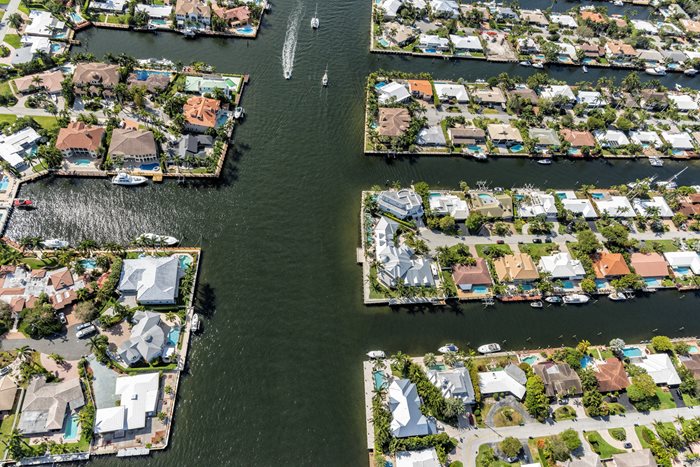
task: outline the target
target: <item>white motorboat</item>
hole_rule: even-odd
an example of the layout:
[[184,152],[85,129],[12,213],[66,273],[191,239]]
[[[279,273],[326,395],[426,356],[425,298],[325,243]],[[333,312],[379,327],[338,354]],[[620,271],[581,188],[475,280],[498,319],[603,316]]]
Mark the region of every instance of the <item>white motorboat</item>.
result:
[[473,157],[478,160],[487,160],[488,158],[488,157],[485,153],[479,152],[473,154]]
[[439,348],[438,351],[443,354],[452,353],[456,352],[459,350],[457,346],[452,343],[449,343]]
[[284,73],[284,77],[286,80],[290,80],[292,75],[291,72],[292,71],[286,71],[285,69]]
[[41,242],[42,246],[49,249],[55,249],[66,248],[69,246],[69,242],[65,241],[66,240],[54,239],[49,239]]
[[662,167],[664,164],[663,160],[657,157],[650,157],[649,160],[651,166],[656,167]]
[[317,6],[313,17],[310,22],[312,29],[318,29],[320,25],[320,21],[317,15]]
[[519,65],[526,67],[528,67],[532,66],[532,63],[528,60],[524,61],[519,62]]
[[371,359],[381,359],[385,358],[385,352],[381,350],[372,350],[365,355]]
[[125,186],[136,186],[141,185],[147,182],[147,178],[142,176],[131,175],[124,172],[120,172],[112,178],[112,184],[116,185]]
[[190,28],[183,30],[183,35],[187,38],[194,38],[196,35],[196,30],[191,28]]
[[322,86],[327,88],[329,80],[328,79],[328,68],[327,65],[324,74],[322,78]]
[[663,67],[651,67],[645,69],[645,73],[646,73],[653,76],[665,76],[666,74],[666,69]]
[[588,69],[587,66],[583,65],[582,67],[582,71],[585,73],[588,73]]
[[678,83],[676,83],[675,86],[674,86],[677,91],[681,91],[682,90],[682,86]]
[[560,303],[562,302],[562,298],[560,296],[552,295],[553,296],[549,296],[544,299],[546,302],[555,304]]
[[136,239],[138,243],[139,242],[147,244],[158,245],[173,246],[180,242],[177,238],[170,236],[161,235],[150,233],[144,233]]
[[535,308],[543,308],[543,302],[538,300],[530,303],[530,307]]
[[545,165],[551,165],[553,161],[549,158],[546,158],[542,159],[538,159],[537,162],[538,164]]
[[239,106],[236,106],[234,110],[234,117],[235,119],[239,119],[243,117],[245,114],[245,110],[243,107]]
[[191,324],[191,332],[195,332],[199,331],[200,325],[201,325],[199,316],[196,312],[195,314],[194,312]]
[[571,294],[563,297],[563,303],[568,304],[584,304],[589,302],[590,301],[590,297],[586,295],[582,294]]
[[614,6],[616,6],[620,7],[624,6],[624,4],[622,0],[615,0],[612,2]]
[[477,347],[477,351],[482,354],[488,354],[497,352],[501,351],[501,348],[499,344],[495,343],[489,343],[491,344],[487,344]]
[[620,292],[613,292],[608,295],[608,298],[613,301],[622,301],[627,300],[627,296],[624,294]]
[[685,69],[683,73],[687,76],[695,76],[699,72],[698,70],[693,68]]
[[541,62],[534,62],[533,64],[532,62],[532,67],[538,69],[542,69],[544,68],[544,64]]

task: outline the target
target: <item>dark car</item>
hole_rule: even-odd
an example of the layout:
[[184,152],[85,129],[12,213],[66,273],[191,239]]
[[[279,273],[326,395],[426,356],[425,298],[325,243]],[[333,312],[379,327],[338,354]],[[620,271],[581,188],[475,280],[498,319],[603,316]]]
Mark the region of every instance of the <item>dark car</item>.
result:
[[503,244],[505,243],[504,240],[500,239],[495,243],[499,244]]
[[631,449],[633,447],[632,444],[633,443],[627,442],[625,443],[624,444],[624,448],[629,449]]
[[534,238],[536,239],[533,239],[533,243],[538,243],[536,244],[542,243],[542,240],[538,238]]

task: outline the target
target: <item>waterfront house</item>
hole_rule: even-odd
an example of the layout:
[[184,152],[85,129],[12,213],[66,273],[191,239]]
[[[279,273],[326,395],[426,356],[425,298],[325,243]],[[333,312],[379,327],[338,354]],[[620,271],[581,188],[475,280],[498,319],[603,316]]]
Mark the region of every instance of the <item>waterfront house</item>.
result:
[[434,86],[437,97],[443,102],[450,101],[454,101],[460,103],[465,103],[469,102],[469,95],[464,85],[452,83],[447,83],[435,82]]
[[607,18],[600,13],[593,10],[583,10],[580,14],[581,20],[585,21],[589,21],[593,23],[600,24],[605,24],[608,22]]
[[662,196],[655,196],[648,199],[637,198],[633,199],[633,204],[634,208],[641,216],[650,217],[657,213],[660,218],[669,218],[673,217],[673,212],[665,200]]
[[520,400],[525,396],[527,377],[523,370],[511,362],[502,370],[500,370],[478,373],[479,379],[479,386],[481,394],[485,396],[496,394],[511,394]]
[[421,34],[419,37],[418,46],[426,52],[429,53],[434,53],[437,51],[444,51],[449,50],[449,40],[445,38],[435,35]]
[[608,103],[599,91],[579,91],[577,97],[577,102],[583,105],[588,108],[595,108],[604,107]]
[[676,370],[668,354],[664,353],[657,353],[630,358],[630,363],[636,365],[645,370],[652,378],[657,385],[673,386],[677,386],[681,383],[681,379]]
[[48,383],[44,375],[34,377],[30,382],[24,394],[20,418],[17,427],[20,433],[27,435],[50,434],[56,433],[63,428],[63,423],[67,412],[73,412],[85,405],[85,401],[80,379],[76,377],[55,383]]
[[407,25],[405,25],[394,21],[382,24],[383,37],[398,47],[403,47],[414,41],[417,35],[416,29]]
[[643,450],[627,452],[620,454],[616,454],[612,455],[614,467],[657,467],[657,463],[650,449],[641,449]]
[[392,102],[399,103],[407,100],[412,96],[404,84],[392,81],[377,89],[378,97],[378,102],[381,104]]
[[444,18],[452,18],[458,16],[459,12],[459,7],[457,2],[453,0],[430,0],[429,2],[431,9],[432,13],[436,16]]
[[160,378],[158,371],[150,373],[143,373],[133,376],[124,376],[116,378],[115,383],[114,394],[118,397],[119,405],[112,407],[98,408],[95,413],[94,433],[99,434],[114,433],[115,437],[119,438],[123,437],[126,431],[142,429],[146,427],[148,418],[155,416],[158,405]]
[[113,131],[108,153],[112,159],[119,158],[123,160],[130,160],[140,162],[156,161],[158,159],[157,152],[157,146],[152,132],[145,130],[137,130],[129,128],[115,128]]
[[459,291],[466,293],[475,293],[475,286],[486,286],[490,287],[493,283],[487,262],[482,258],[475,258],[475,265],[467,265],[461,264],[453,266],[452,273],[453,280]]
[[688,59],[688,57],[683,51],[679,50],[674,50],[662,49],[661,52],[664,56],[667,64],[667,68],[671,70],[676,70],[680,71]]
[[671,267],[675,275],[681,277],[691,275],[700,275],[700,255],[694,251],[677,251],[675,252],[663,252],[664,256],[667,262]]
[[561,252],[555,254],[541,257],[537,267],[541,272],[549,274],[552,279],[581,280],[585,275],[585,271],[581,261],[572,258],[570,254],[566,252]]
[[453,145],[458,146],[470,146],[483,145],[486,141],[486,135],[483,129],[473,127],[469,128],[449,128],[448,133]]
[[397,137],[403,135],[410,125],[411,119],[409,111],[404,108],[379,108],[378,113],[378,126],[377,131],[379,135],[384,136]]
[[653,49],[649,50],[645,49],[637,49],[638,54],[637,59],[644,62],[645,66],[651,67],[655,67],[664,61],[664,56],[658,51]]
[[173,144],[170,153],[171,156],[186,160],[192,158],[206,158],[208,151],[214,144],[214,137],[207,135],[186,134],[181,136],[179,140]]
[[141,69],[139,72],[133,72],[128,75],[126,82],[130,89],[138,88],[142,88],[151,93],[155,94],[165,90],[170,83],[171,77],[170,73],[146,73],[144,78],[144,73]]
[[470,197],[471,211],[475,211],[488,218],[504,218],[508,219],[513,217],[513,202],[511,196],[501,193],[499,194],[487,192],[470,192]]
[[573,16],[566,14],[550,14],[550,22],[554,23],[566,28],[574,29],[578,27],[577,21]]
[[678,212],[685,215],[689,217],[700,216],[700,193],[695,193],[681,199],[680,202]]
[[661,281],[669,275],[668,265],[661,254],[653,252],[647,254],[636,252],[631,254],[630,259],[630,264],[634,270],[634,272],[643,278],[647,287],[654,288],[660,286]]
[[583,53],[585,58],[593,59],[597,60],[605,55],[605,49],[597,44],[585,43],[578,46],[578,47]]
[[429,197],[430,213],[441,216],[449,215],[459,221],[467,218],[469,214],[469,208],[467,202],[463,199],[447,192],[431,192]]
[[541,10],[537,9],[535,10],[520,10],[520,16],[521,20],[526,23],[542,27],[548,27],[549,21],[544,13]]
[[453,45],[456,53],[463,52],[470,52],[468,53],[477,52],[483,52],[483,47],[480,40],[478,36],[468,36],[450,35],[450,41]]
[[470,375],[469,370],[463,367],[454,368],[439,370],[428,370],[427,375],[430,382],[440,390],[445,398],[458,398],[465,404],[470,405],[475,403],[475,394]]
[[695,98],[687,94],[668,94],[668,99],[673,103],[674,103],[677,109],[682,112],[690,112],[688,111],[698,110],[698,104]]
[[518,21],[519,17],[518,13],[511,8],[506,6],[497,6],[495,10],[497,20]]
[[601,198],[597,198],[594,194],[593,201],[601,214],[606,213],[611,217],[620,218],[627,218],[636,216],[634,210],[628,198],[624,196],[604,196]]
[[431,260],[415,255],[412,249],[405,244],[397,242],[399,223],[382,216],[375,226],[374,233],[375,258],[377,262],[377,280],[389,288],[395,287],[400,281],[409,286],[419,286],[430,287],[435,285],[435,276],[437,272]]
[[555,130],[548,128],[530,128],[528,131],[529,137],[535,144],[535,150],[538,152],[546,152],[554,147],[557,147],[561,145],[559,138]]
[[140,3],[135,4],[135,11],[141,11],[146,13],[150,19],[163,19],[167,20],[171,15],[174,7],[167,5],[155,5]]
[[198,0],[177,0],[174,11],[178,27],[190,26],[188,25],[199,26],[208,26],[211,21],[211,8],[208,3]]
[[663,142],[659,136],[655,131],[642,131],[634,130],[629,133],[631,142],[643,146],[644,148],[649,147],[658,148],[662,146]]
[[509,124],[496,124],[492,123],[487,125],[487,132],[489,137],[494,144],[502,144],[506,145],[522,143],[523,139],[518,129]]
[[440,467],[441,465],[434,447],[430,448],[412,451],[398,451],[395,456],[395,467]]
[[549,218],[555,218],[557,214],[557,209],[554,196],[548,193],[534,190],[517,190],[516,199],[520,200],[518,204],[517,216],[521,218],[531,218],[539,216],[545,216]]
[[88,4],[91,11],[101,11],[108,12],[116,14],[120,14],[124,12],[127,2],[126,0],[105,0],[101,1],[92,1]]
[[566,42],[558,42],[553,44],[558,48],[558,61],[561,63],[575,63],[577,60],[577,50],[573,45]]
[[422,217],[424,212],[421,198],[414,190],[405,188],[404,189],[396,190],[383,191],[378,194],[376,199],[378,207],[382,212],[386,212],[395,216],[400,219],[414,218],[416,219]]
[[612,357],[605,360],[604,363],[598,363],[595,368],[595,373],[594,373],[598,383],[598,390],[603,393],[624,391],[630,384],[629,379],[622,362],[616,358]]
[[540,89],[540,98],[549,99],[553,101],[565,103],[565,105],[573,105],[576,101],[576,97],[573,92],[570,86],[566,85],[553,85],[549,86],[546,86]]
[[383,16],[387,19],[391,19],[395,18],[398,14],[399,10],[403,7],[403,2],[400,0],[383,0],[379,3],[379,7],[383,12]]
[[97,62],[81,62],[76,65],[72,80],[75,93],[79,95],[84,95],[108,97],[112,97],[114,87],[120,82],[119,67],[115,65]]
[[105,132],[105,128],[82,123],[84,122],[70,122],[67,127],[60,129],[55,144],[56,148],[60,150],[64,157],[88,157],[95,158],[99,156],[99,152]]
[[700,21],[696,20],[686,19],[688,18],[683,18],[679,20],[681,24],[687,33],[691,34],[700,35]]
[[0,377],[0,416],[3,416],[9,413],[14,407],[17,393],[19,389],[12,376],[8,374],[7,375]]
[[546,395],[551,398],[578,395],[582,393],[582,388],[580,379],[577,373],[566,363],[545,362],[534,365],[533,369],[535,374],[541,378],[544,384]]
[[64,76],[61,71],[55,70],[57,71],[49,71],[25,76],[17,78],[13,81],[19,93],[28,94],[41,90],[53,95],[60,94],[62,91],[62,81],[64,80]]
[[593,133],[601,147],[608,148],[615,148],[628,145],[630,142],[626,135],[622,132],[618,130],[599,130]]
[[574,214],[582,217],[585,219],[594,219],[598,217],[598,216],[590,200],[586,199],[577,199],[574,194],[572,197],[567,197],[561,200],[563,207]]
[[696,381],[700,380],[700,354],[695,353],[686,356],[682,355],[678,356],[679,360],[683,365],[686,368],[692,373],[694,378]]
[[611,60],[621,62],[629,62],[637,58],[637,51],[630,45],[620,41],[611,40],[605,43],[605,49],[606,57]]
[[431,82],[427,80],[408,80],[409,90],[413,97],[428,100],[432,102],[433,92],[433,88]]
[[0,131],[0,157],[15,170],[22,171],[28,167],[27,158],[36,147],[41,137],[32,127],[27,127],[13,134],[6,135]]
[[416,143],[420,146],[440,146],[444,147],[447,143],[441,126],[432,126],[430,127],[421,129],[417,136]]
[[577,149],[588,148],[592,148],[596,146],[595,139],[593,134],[587,131],[581,131],[564,128],[560,130],[560,134],[565,141],[569,143],[571,147]]
[[609,279],[616,278],[630,274],[630,270],[626,263],[622,254],[616,253],[603,252],[596,254],[596,258],[593,264],[593,268],[596,278],[603,279]]
[[183,106],[183,111],[185,118],[185,129],[197,133],[204,133],[219,126],[219,121],[220,117],[225,115],[221,109],[221,105],[219,100],[200,96],[191,96]]
[[673,148],[674,154],[683,153],[686,151],[694,151],[694,145],[691,136],[686,132],[681,132],[663,131],[661,134],[662,138]]
[[119,283],[117,289],[123,297],[133,297],[137,303],[142,305],[175,304],[178,296],[179,280],[179,258],[175,256],[157,257],[145,256],[140,258],[124,260]]
[[512,90],[507,91],[508,98],[519,98],[523,100],[532,104],[537,104],[539,100],[539,97],[535,91],[525,86],[519,86]]
[[492,87],[488,88],[478,88],[472,92],[472,98],[474,102],[483,106],[496,107],[503,106],[506,102],[506,98],[502,90],[498,87]]
[[656,111],[663,110],[669,106],[669,100],[667,94],[664,92],[658,91],[654,89],[643,89],[640,93],[640,105],[643,109],[652,111]]
[[150,363],[162,356],[163,349],[165,342],[166,330],[161,322],[160,314],[154,312],[137,310],[132,319],[136,323],[131,330],[131,336],[119,346],[118,351],[119,358],[128,366],[131,366],[138,362],[144,361]]
[[513,253],[493,260],[495,272],[499,282],[519,284],[531,282],[539,279],[539,273],[535,264],[531,256],[524,253]]
[[529,37],[517,38],[516,48],[519,52],[526,55],[532,54],[536,54],[540,52],[540,48],[537,42],[533,38]]
[[184,92],[189,93],[195,93],[200,95],[209,94],[215,94],[216,90],[221,90],[226,98],[231,98],[240,88],[242,81],[242,77],[233,75],[213,75],[191,76],[187,75],[185,78]]
[[65,23],[53,16],[53,14],[48,11],[40,10],[31,10],[29,14],[29,21],[26,25],[24,31],[24,35],[35,36],[39,36],[49,38],[65,33],[67,29]]
[[394,379],[389,386],[388,393],[389,408],[392,416],[392,420],[390,426],[390,430],[393,437],[400,438],[429,435],[437,432],[435,421],[431,418],[426,417],[421,411],[421,407],[422,403],[417,391],[416,385],[407,379]]
[[632,25],[637,31],[642,32],[649,35],[654,35],[658,34],[658,29],[655,25],[648,21],[639,19],[631,19],[630,21]]
[[211,7],[212,13],[223,20],[229,27],[242,26],[248,24],[251,16],[251,12],[248,6],[244,5],[231,8],[219,5],[215,2],[213,2]]

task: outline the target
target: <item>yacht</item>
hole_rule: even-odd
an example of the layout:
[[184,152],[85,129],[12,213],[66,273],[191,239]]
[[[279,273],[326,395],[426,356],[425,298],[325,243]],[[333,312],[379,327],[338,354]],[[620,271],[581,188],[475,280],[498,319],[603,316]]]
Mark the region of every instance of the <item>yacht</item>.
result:
[[554,304],[563,302],[562,301],[562,298],[558,296],[554,295],[553,295],[545,298],[544,300],[549,303],[554,303]]
[[159,235],[151,233],[145,233],[135,239],[139,242],[150,244],[158,245],[173,246],[180,242],[179,240],[171,236]]
[[488,158],[488,157],[485,153],[479,152],[478,152],[474,154],[473,157],[478,160],[487,160]]
[[519,65],[523,66],[528,67],[532,66],[532,63],[528,60],[524,61],[519,62]]
[[538,159],[537,162],[538,164],[545,165],[551,165],[553,161],[552,160],[551,158],[545,158],[543,159]]
[[196,312],[195,314],[194,312],[191,324],[191,332],[195,332],[199,331],[201,325],[199,316]]
[[533,64],[532,62],[532,67],[538,69],[542,69],[544,68],[544,64],[541,62],[534,62]]
[[694,76],[699,72],[698,70],[693,68],[685,69],[683,73],[687,76]]
[[385,352],[381,350],[372,350],[365,355],[371,359],[381,359],[385,358]]
[[651,166],[656,167],[662,167],[664,164],[663,160],[657,157],[650,157],[649,160]]
[[620,292],[613,292],[615,293],[610,293],[608,296],[609,299],[613,301],[622,301],[627,300],[627,296]]
[[316,8],[313,18],[311,20],[311,25],[312,29],[318,29],[320,25],[320,20],[318,19],[317,12],[317,5]]
[[190,28],[183,30],[183,35],[187,38],[194,38],[196,35],[196,30],[191,28]]
[[588,73],[588,68],[584,65],[583,64],[582,70],[584,73]]
[[675,84],[675,88],[677,91],[681,91],[682,90],[682,86],[678,83]]
[[457,346],[452,343],[449,343],[439,348],[438,351],[439,352],[443,354],[452,353],[456,352],[459,350]]
[[567,295],[563,297],[563,302],[566,304],[584,304],[589,302],[590,301],[590,297],[586,295],[580,294],[570,294],[572,295]]
[[245,111],[243,107],[239,106],[236,106],[234,110],[234,117],[235,119],[239,119],[243,117],[245,115]]
[[501,351],[501,348],[499,344],[495,343],[489,343],[491,344],[487,344],[477,347],[477,351],[482,354],[488,354],[497,352]]
[[612,2],[614,6],[618,6],[619,7],[624,6],[624,4],[622,0],[615,0]]
[[147,178],[142,176],[130,175],[124,172],[120,172],[112,178],[112,184],[116,185],[127,186],[134,186],[141,185],[147,182]]
[[653,76],[665,76],[666,74],[666,69],[663,67],[655,67],[651,68],[651,67],[645,69],[645,73],[646,73]]
[[65,248],[69,246],[69,242],[65,241],[66,240],[54,239],[49,239],[42,242],[41,242],[44,247],[50,249],[56,249]]
[[322,85],[323,87],[327,87],[328,85],[328,78],[327,65],[324,74],[322,78]]
[[543,302],[538,300],[530,303],[530,307],[535,308],[543,308]]

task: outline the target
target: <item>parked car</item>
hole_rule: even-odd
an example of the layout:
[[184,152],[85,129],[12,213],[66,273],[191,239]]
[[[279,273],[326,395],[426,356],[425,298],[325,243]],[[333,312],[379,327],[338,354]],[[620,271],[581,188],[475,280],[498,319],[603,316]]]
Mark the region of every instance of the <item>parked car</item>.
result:
[[495,243],[499,244],[503,244],[505,243],[504,240],[500,239]]
[[533,243],[538,243],[536,244],[542,243],[542,240],[538,238],[534,238],[536,239],[533,239]]
[[629,449],[631,449],[633,447],[632,443],[628,442],[624,443],[624,448]]
[[97,332],[97,328],[94,325],[90,324],[89,326],[80,330],[76,333],[77,338],[82,339],[87,337]]
[[65,325],[66,323],[67,325],[67,320],[65,315],[63,312],[59,312],[57,315],[61,323]]
[[77,331],[79,331],[88,327],[92,326],[92,323],[88,322],[84,323],[82,323],[77,325],[76,328]]

